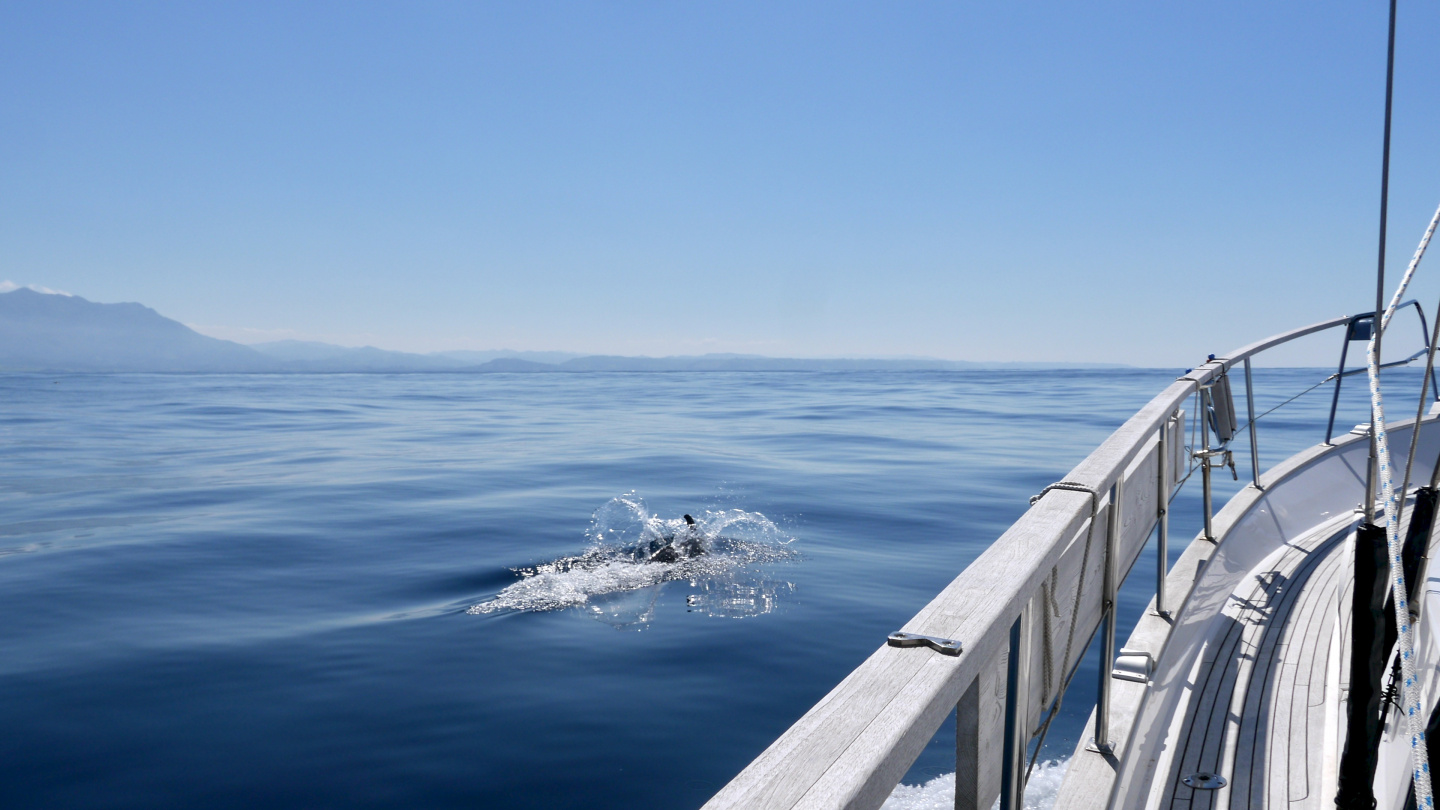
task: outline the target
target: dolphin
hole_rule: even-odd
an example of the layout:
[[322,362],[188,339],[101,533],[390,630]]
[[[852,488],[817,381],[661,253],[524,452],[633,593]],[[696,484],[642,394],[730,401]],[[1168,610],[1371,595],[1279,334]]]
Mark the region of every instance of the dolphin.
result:
[[686,523],[683,534],[669,535],[651,543],[651,553],[649,558],[650,562],[673,563],[683,559],[696,557],[706,553],[698,527],[694,519],[686,513],[683,517]]

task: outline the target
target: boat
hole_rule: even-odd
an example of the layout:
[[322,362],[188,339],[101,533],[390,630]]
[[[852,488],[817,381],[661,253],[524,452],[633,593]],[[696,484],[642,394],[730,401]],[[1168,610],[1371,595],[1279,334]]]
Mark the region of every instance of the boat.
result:
[[[1099,810],[1154,808],[1432,808],[1428,761],[1440,706],[1440,580],[1434,526],[1440,479],[1440,394],[1433,375],[1440,309],[1432,332],[1419,305],[1396,292],[1385,306],[1385,194],[1382,180],[1380,258],[1375,309],[1319,321],[1211,357],[1174,380],[1063,478],[1040,492],[1016,523],[709,801],[705,808],[879,808],[952,712],[956,720],[954,806],[959,810],[1018,810],[1042,741],[1097,633],[1100,652],[1096,695],[1067,695],[1070,701],[1093,700],[1093,708],[1053,806]],[[1340,338],[1329,423],[1312,447],[1261,470],[1253,368],[1266,352],[1322,332]],[[1364,374],[1378,387],[1381,368],[1426,358],[1418,411],[1389,419],[1375,387],[1371,422],[1337,432],[1336,409],[1345,380]],[[1194,538],[1172,564],[1168,553],[1171,502],[1197,471],[1204,510]],[[1117,648],[1116,592],[1123,581],[1153,569],[1155,595],[1127,640]],[[1395,312],[1412,305],[1420,317],[1425,347],[1412,356],[1381,365],[1382,337]],[[1249,483],[1216,510],[1212,475],[1233,464],[1236,454],[1250,457]],[[1440,218],[1438,210],[1399,287],[1407,285]],[[1366,345],[1367,368],[1347,368],[1351,346]],[[1388,179],[1390,102],[1387,79],[1384,171]],[[1390,66],[1393,75],[1394,7],[1391,3]],[[1153,545],[1154,564],[1141,559]]]

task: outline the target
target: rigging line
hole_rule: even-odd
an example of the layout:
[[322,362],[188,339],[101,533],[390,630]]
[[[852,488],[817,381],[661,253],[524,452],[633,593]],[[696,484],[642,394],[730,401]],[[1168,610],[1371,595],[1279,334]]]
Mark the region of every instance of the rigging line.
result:
[[[1401,508],[1403,512],[1403,500],[1407,494],[1418,445],[1421,419],[1423,418],[1427,397],[1426,387],[1430,380],[1433,372],[1437,340],[1440,340],[1440,301],[1437,301],[1436,322],[1428,346],[1426,367],[1422,380],[1416,417],[1412,429],[1412,434],[1406,462],[1404,479],[1400,490],[1402,501]],[[1407,270],[1407,277],[1412,275],[1417,267],[1440,220],[1440,207],[1438,207],[1415,253]]]
[[[1082,656],[1066,674],[1062,672],[1064,676],[1059,690],[1040,727],[1036,733],[1035,751],[1026,769],[1024,782],[1028,783],[1031,773],[1041,754],[1044,741],[1053,720],[1058,716],[1063,705],[1063,700],[1071,685],[1075,676],[1079,674],[1081,666],[1084,662]],[[1098,625],[1084,645],[1087,649],[1099,630]],[[1072,616],[1072,641],[1074,626]]]
[[1173,504],[1174,500],[1178,497],[1184,485],[1188,480],[1196,469],[1200,469],[1198,465],[1190,467],[1185,476],[1177,482],[1175,490],[1170,497],[1166,504]]
[[[1091,507],[1085,542],[1080,561],[1081,567],[1072,607],[1066,645],[1061,661],[1062,671],[1069,668],[1070,674],[1062,679],[1061,687],[1056,697],[1055,708],[1046,720],[1045,727],[1041,729],[1041,743],[1048,730],[1049,723],[1058,712],[1071,681],[1079,668],[1080,661],[1076,661],[1072,669],[1070,660],[1078,622],[1080,605],[1084,590],[1095,526],[1099,511],[1099,495],[1096,489],[1077,482],[1062,481],[1048,486],[1030,501],[1032,505],[1052,489],[1086,492],[1090,497]],[[1021,788],[1029,777],[1035,763],[1033,758],[1026,769]],[[1037,745],[1035,757],[1039,756],[1040,749]],[[1115,504],[1111,503],[1110,508],[1114,510]],[[1107,556],[1105,564],[1110,564]]]
[[1063,699],[1076,675],[1077,675],[1083,660],[1076,662],[1075,666],[1063,680],[1054,702],[1046,716],[1037,733],[1034,754],[1031,756],[1025,772],[1024,781],[1027,783],[1043,749],[1044,742],[1053,721],[1058,715],[1063,704]]
[[[1083,660],[1076,660],[1072,668],[1069,661],[1078,615],[1080,596],[1084,586],[1085,575],[1088,565],[1090,542],[1093,535],[1088,531],[1086,545],[1081,560],[1082,564],[1066,649],[1061,667],[1069,667],[1068,672],[1062,669],[1060,686],[1035,736],[1035,749],[1025,770],[1024,783],[1028,783],[1031,774],[1042,753],[1045,739],[1054,719],[1059,715],[1064,699],[1075,677],[1079,672]],[[1167,507],[1178,496],[1180,488],[1199,465],[1193,465],[1184,477],[1176,485],[1167,502]],[[1091,532],[1098,513],[1095,490],[1085,489],[1092,497]],[[1091,633],[1091,641],[1099,628]],[[1052,569],[1053,576],[1056,569]],[[1152,529],[1152,535],[1156,530]],[[1085,646],[1089,646],[1088,640]]]
[[[1301,391],[1297,394],[1261,413],[1237,428],[1236,433],[1250,429],[1251,425],[1307,394],[1342,375],[1336,374],[1331,374],[1315,384]],[[1440,215],[1439,210],[1436,215]]]
[[[1257,415],[1253,421],[1255,423],[1329,382],[1337,378],[1341,374],[1332,374],[1313,385],[1303,390],[1282,402]],[[1170,496],[1171,503],[1178,496],[1184,484],[1201,465],[1192,460],[1184,476],[1177,481],[1175,485],[1176,491]],[[1237,433],[1250,429],[1252,422],[1248,421],[1237,429]],[[1193,456],[1193,449],[1192,445],[1186,445],[1185,449],[1188,454]],[[1437,305],[1437,322],[1440,322],[1440,305]],[[1363,369],[1355,369],[1346,373],[1347,376]],[[1192,444],[1194,430],[1192,427]],[[1432,346],[1436,339],[1432,338]]]
[[1388,327],[1389,321],[1397,310],[1400,303],[1398,296],[1402,295],[1413,277],[1417,268],[1440,221],[1440,206],[1436,211],[1407,267],[1406,271],[1397,290],[1396,295],[1391,301],[1385,313],[1381,326],[1382,330]]
[[[1372,435],[1378,459],[1376,470],[1381,485],[1383,520],[1389,558],[1391,597],[1398,632],[1399,652],[1403,676],[1402,694],[1405,705],[1405,716],[1411,741],[1413,777],[1417,806],[1430,809],[1433,804],[1418,682],[1415,674],[1413,624],[1410,618],[1401,542],[1399,538],[1397,508],[1379,377],[1377,351],[1379,330],[1374,330],[1367,353],[1372,409]],[[1374,507],[1372,502],[1366,505],[1368,511]]]
[[[1380,199],[1377,258],[1377,274],[1374,318],[1372,322],[1371,350],[1379,357],[1381,350],[1384,325],[1383,310],[1385,284],[1387,223],[1388,209],[1388,189],[1393,99],[1393,81],[1395,30],[1397,0],[1390,0],[1389,13],[1387,60],[1382,156],[1382,178]],[[1365,510],[1367,519],[1370,518],[1375,492],[1375,468],[1378,461],[1377,438],[1372,430],[1369,445],[1369,457],[1366,470]]]
[[[1379,307],[1384,289],[1386,206],[1387,202],[1395,36],[1396,0],[1391,0],[1390,5],[1382,182],[1377,277],[1377,312],[1367,353],[1367,364],[1372,410],[1371,446],[1374,463],[1367,468],[1366,515],[1373,511],[1374,479],[1378,477],[1382,490],[1383,517],[1390,563],[1391,598],[1398,634],[1398,654],[1403,672],[1402,693],[1410,741],[1413,784],[1416,806],[1428,810],[1434,806],[1418,681],[1415,673],[1413,623],[1410,618],[1401,544],[1398,534],[1398,522],[1379,375],[1382,330],[1397,306],[1394,300],[1382,317]],[[1402,294],[1411,277],[1408,271],[1396,295]]]
[[[1324,379],[1255,417],[1254,423],[1305,395],[1313,391],[1317,388],[1335,379],[1339,374],[1332,374]],[[1175,483],[1175,490],[1171,495],[1168,502],[1172,503],[1180,494],[1184,485],[1196,470],[1200,469],[1200,464],[1194,462],[1192,457],[1192,461],[1187,469],[1186,474]],[[1237,434],[1242,430],[1248,430],[1252,423],[1248,421],[1241,428],[1237,429]],[[1193,448],[1187,445],[1184,449],[1193,456]]]
[[[1332,374],[1310,387],[1302,391],[1288,399],[1256,416],[1253,421],[1256,422],[1313,390],[1341,376],[1349,376],[1365,369],[1356,368],[1346,371],[1343,375],[1338,373]],[[1382,365],[1381,368],[1388,368],[1409,363],[1429,351],[1423,350],[1404,360]],[[1249,428],[1252,422],[1248,421],[1236,429],[1237,434]]]
[[1308,388],[1300,392],[1286,400],[1256,416],[1253,421],[1248,421],[1240,430],[1248,429],[1253,422],[1256,422],[1305,395],[1336,378],[1339,375],[1333,374]]

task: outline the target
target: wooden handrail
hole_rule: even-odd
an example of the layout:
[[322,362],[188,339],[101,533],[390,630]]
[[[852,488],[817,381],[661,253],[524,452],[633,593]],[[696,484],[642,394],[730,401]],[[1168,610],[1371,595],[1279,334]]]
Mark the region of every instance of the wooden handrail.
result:
[[[957,704],[978,715],[965,720],[979,739],[998,739],[997,698],[1003,702],[1005,659],[1011,626],[1023,615],[1037,616],[1040,599],[1053,614],[1059,604],[1065,613],[1050,618],[1068,631],[1073,621],[1077,641],[1071,659],[1078,659],[1102,618],[1096,546],[1105,544],[1107,493],[1117,480],[1141,480],[1125,487],[1117,574],[1124,576],[1154,526],[1159,468],[1158,433],[1191,395],[1245,359],[1291,340],[1348,323],[1346,316],[1313,324],[1256,342],[1197,367],[1170,385],[1132,416],[1065,477],[1095,492],[1053,490],[1046,494],[901,629],[907,632],[960,640],[965,648],[958,658],[922,648],[880,647],[707,803],[707,810],[727,808],[849,808],[872,810],[882,804]],[[957,773],[958,806],[989,807],[999,792],[1000,762],[975,753],[970,773]],[[1083,555],[1091,514],[1099,501],[1088,559]],[[1041,713],[1030,704],[1026,717],[1035,722]],[[1041,690],[1038,701],[1043,707],[1054,697]],[[1060,661],[1062,676],[1078,661]],[[1033,631],[1037,646],[1047,642]],[[1077,576],[1084,569],[1093,575],[1087,579]]]

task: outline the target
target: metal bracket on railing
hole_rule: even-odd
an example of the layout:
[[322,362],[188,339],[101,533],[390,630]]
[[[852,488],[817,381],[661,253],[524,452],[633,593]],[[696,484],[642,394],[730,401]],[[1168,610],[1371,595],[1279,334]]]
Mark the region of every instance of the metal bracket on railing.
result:
[[890,634],[887,639],[888,646],[900,648],[926,646],[944,655],[959,656],[962,651],[961,641],[949,639],[899,631]]

